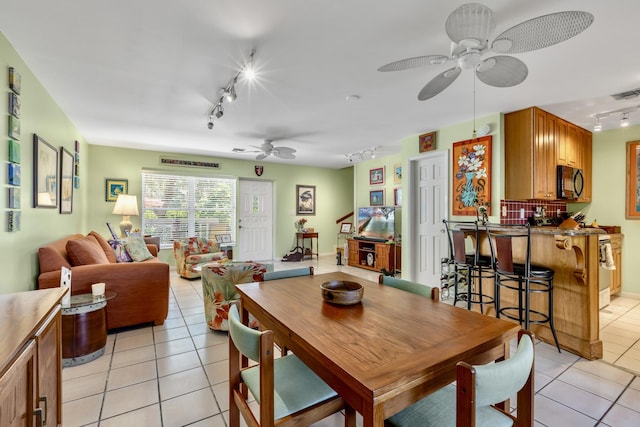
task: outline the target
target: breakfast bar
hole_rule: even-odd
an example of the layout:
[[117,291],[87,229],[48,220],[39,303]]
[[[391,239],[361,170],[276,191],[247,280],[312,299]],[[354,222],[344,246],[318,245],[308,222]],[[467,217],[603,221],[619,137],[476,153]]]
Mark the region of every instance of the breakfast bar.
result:
[[[555,327],[561,347],[589,360],[602,359],[602,342],[599,336],[599,308],[598,304],[599,292],[599,234],[605,234],[604,230],[596,228],[583,228],[567,230],[556,227],[531,227],[531,263],[551,268],[555,271],[554,284],[554,307]],[[555,346],[551,330],[546,325],[530,325],[537,337]],[[546,311],[546,303],[541,299],[532,297],[531,303],[532,310]],[[515,295],[503,293],[501,297],[501,305],[514,305]],[[491,253],[487,238],[481,238],[481,251],[487,254]],[[525,257],[525,247],[517,247],[515,257]],[[492,288],[488,282],[486,289]]]

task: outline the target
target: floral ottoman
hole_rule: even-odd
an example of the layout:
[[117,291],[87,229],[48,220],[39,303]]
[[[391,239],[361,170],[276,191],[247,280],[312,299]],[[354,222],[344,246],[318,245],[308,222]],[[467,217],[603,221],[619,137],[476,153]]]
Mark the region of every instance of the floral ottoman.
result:
[[[273,265],[250,262],[228,262],[224,263],[215,263],[207,264],[202,267],[202,281],[205,315],[206,321],[210,329],[228,331],[228,314],[231,303],[239,299],[239,295],[236,291],[235,284],[247,283],[263,280],[263,274],[269,271],[273,271]],[[257,327],[258,323],[251,315],[249,327]]]

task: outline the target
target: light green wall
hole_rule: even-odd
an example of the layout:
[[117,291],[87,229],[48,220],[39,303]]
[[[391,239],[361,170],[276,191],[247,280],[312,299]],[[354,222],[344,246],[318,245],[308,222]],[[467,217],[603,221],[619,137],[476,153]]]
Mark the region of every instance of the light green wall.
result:
[[[280,258],[291,250],[294,246],[295,221],[303,216],[296,216],[295,211],[296,204],[295,189],[299,184],[316,186],[316,216],[304,216],[308,220],[307,227],[313,227],[319,234],[320,253],[334,253],[336,244],[336,236],[339,230],[336,220],[353,210],[353,168],[349,167],[338,170],[303,166],[297,166],[294,160],[286,164],[262,163],[251,160],[240,160],[109,147],[90,145],[88,167],[90,171],[88,179],[95,190],[88,195],[88,206],[87,213],[89,229],[95,230],[107,237],[109,233],[104,223],[109,222],[116,225],[122,220],[121,216],[112,214],[114,203],[105,201],[104,187],[106,178],[122,178],[128,180],[130,194],[141,195],[141,172],[142,168],[172,172],[178,171],[195,175],[220,175],[244,178],[258,179],[254,171],[254,166],[261,163],[264,167],[264,173],[259,179],[272,181],[274,185],[274,207],[275,257]],[[165,157],[221,163],[221,168],[217,170],[161,165],[159,158],[164,155]],[[173,257],[170,249],[160,251],[160,258],[173,265]],[[135,229],[141,227],[141,217],[130,217]]]
[[[86,163],[81,163],[81,188],[74,191],[72,214],[60,215],[57,209],[33,208],[33,167],[33,133],[37,134],[58,150],[63,147],[74,153],[74,141],[80,141],[80,154],[86,156],[87,145],[78,131],[29,69],[5,37],[0,32],[0,80],[5,94],[1,106],[0,133],[4,141],[0,156],[2,163],[2,170],[0,174],[0,207],[3,212],[1,216],[0,261],[0,293],[6,293],[34,289],[38,272],[37,248],[43,244],[72,233],[81,232],[86,229],[85,213],[87,189],[86,178]],[[21,139],[21,231],[7,233],[8,191],[7,179],[8,145],[7,95],[9,91],[8,84],[8,67],[14,67],[21,76]]]

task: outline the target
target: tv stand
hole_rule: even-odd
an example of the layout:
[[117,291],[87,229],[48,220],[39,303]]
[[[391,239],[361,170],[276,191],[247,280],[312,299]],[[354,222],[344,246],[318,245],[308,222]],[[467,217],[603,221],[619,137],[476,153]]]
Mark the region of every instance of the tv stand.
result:
[[375,271],[380,271],[384,268],[386,271],[395,272],[400,265],[396,266],[396,245],[393,243],[380,242],[352,239],[347,239],[348,249],[348,265]]

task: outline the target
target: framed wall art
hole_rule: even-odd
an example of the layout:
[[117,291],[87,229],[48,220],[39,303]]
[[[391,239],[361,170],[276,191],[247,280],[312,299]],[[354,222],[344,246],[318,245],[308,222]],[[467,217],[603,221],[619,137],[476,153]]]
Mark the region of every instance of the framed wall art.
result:
[[627,143],[626,164],[626,211],[625,213],[626,219],[640,219],[640,141],[629,141]]
[[370,191],[370,205],[373,206],[383,206],[384,204],[384,190],[372,190],[374,191]]
[[107,178],[105,181],[105,201],[114,202],[117,200],[118,195],[123,194],[128,194],[128,179],[121,179]]
[[491,146],[492,136],[477,138],[453,143],[453,163],[452,168],[453,172],[452,183],[453,181],[452,215],[469,215],[476,216],[478,205],[487,206],[487,214],[491,215],[491,181],[492,151]]
[[348,234],[351,233],[352,223],[344,222],[341,224],[340,233],[344,234]]
[[58,174],[59,170],[58,159],[58,151],[43,139],[36,134],[33,135],[34,148],[34,183],[33,202],[35,208],[58,208]]
[[316,215],[316,187],[308,185],[296,185],[296,215]]
[[16,71],[14,67],[9,67],[9,86],[12,91],[19,95],[21,91],[21,78],[20,74]]
[[402,204],[402,188],[394,188],[394,206],[401,206]]
[[370,179],[370,185],[383,184],[384,184],[384,167],[380,167],[382,168],[378,168],[370,169],[369,173]]
[[400,184],[402,180],[402,165],[400,164],[394,164],[393,169],[394,167],[394,175],[393,180],[394,184]]
[[436,131],[420,135],[418,143],[419,145],[419,153],[435,150],[436,148]]
[[68,214],[72,213],[73,193],[73,180],[74,158],[73,154],[61,146],[60,151],[60,213],[63,214]]

